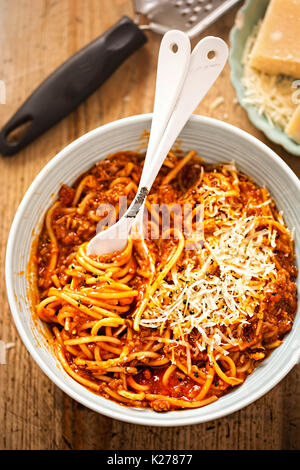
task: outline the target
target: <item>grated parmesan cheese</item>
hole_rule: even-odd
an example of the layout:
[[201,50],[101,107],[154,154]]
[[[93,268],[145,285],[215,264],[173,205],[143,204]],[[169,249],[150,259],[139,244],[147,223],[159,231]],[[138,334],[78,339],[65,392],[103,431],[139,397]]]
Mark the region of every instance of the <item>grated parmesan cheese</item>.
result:
[[223,96],[219,96],[211,103],[209,108],[210,110],[211,111],[215,109],[220,106],[220,105],[224,103],[224,101],[225,101]]
[[[201,352],[209,346],[225,355],[228,353],[222,347],[225,343],[238,344],[238,341],[221,333],[218,327],[239,324],[248,324],[248,319],[253,316],[255,308],[259,305],[258,298],[261,291],[267,284],[272,276],[276,278],[276,271],[273,250],[276,246],[275,239],[276,233],[272,233],[270,247],[266,242],[269,233],[267,229],[257,230],[257,217],[243,218],[228,226],[217,231],[205,241],[205,246],[199,254],[202,262],[202,269],[195,269],[189,264],[183,273],[173,273],[172,279],[175,284],[164,281],[151,299],[148,307],[141,321],[142,327],[157,328],[164,325],[168,322],[173,330],[177,328],[181,330],[181,344],[185,344],[183,337],[195,328],[201,333],[202,339],[197,345]],[[207,269],[214,260],[218,264],[220,272],[219,276],[213,275],[207,275]]]
[[[248,206],[232,209],[225,196],[228,186],[215,186],[213,180],[203,180],[203,170],[201,176],[201,186],[198,185],[198,196],[202,202],[207,221],[211,218],[222,221],[221,226],[212,232],[204,233],[202,248],[194,252],[193,257],[187,256],[183,258],[182,271],[173,269],[169,279],[164,279],[151,297],[140,321],[142,327],[158,329],[162,332],[166,326],[172,329],[172,339],[166,340],[174,350],[177,346],[185,346],[188,358],[190,345],[187,339],[192,331],[197,331],[196,347],[201,352],[207,350],[214,350],[226,356],[228,345],[238,346],[241,340],[240,329],[249,324],[254,315],[259,314],[261,293],[277,279],[278,273],[275,262],[275,255],[277,230],[271,226],[260,227],[261,217],[254,215],[246,216],[247,208],[252,209],[270,205],[273,201],[269,198],[254,207],[250,199]],[[237,171],[234,161],[222,165],[224,171],[230,172],[234,179],[235,184],[239,183]],[[278,222],[284,224],[281,212],[278,216]]]
[[243,56],[242,63],[244,67],[243,77],[242,81],[245,91],[243,102],[250,105],[256,106],[260,115],[264,114],[272,127],[276,126],[283,131],[292,117],[296,107],[292,100],[292,96],[294,92],[293,86],[294,78],[281,75],[270,75],[259,71],[253,68],[249,65],[249,61],[252,50],[262,24],[261,20],[254,28],[252,33],[247,40]]

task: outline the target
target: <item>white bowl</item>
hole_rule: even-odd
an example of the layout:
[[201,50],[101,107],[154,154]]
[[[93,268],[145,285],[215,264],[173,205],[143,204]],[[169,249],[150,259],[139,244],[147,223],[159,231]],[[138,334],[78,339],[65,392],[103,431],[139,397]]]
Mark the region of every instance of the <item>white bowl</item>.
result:
[[[97,161],[105,158],[107,154],[122,150],[136,150],[141,144],[140,138],[145,129],[150,130],[151,114],[131,117],[114,122],[94,130],[83,136],[68,146],[49,162],[36,178],[25,195],[17,211],[9,236],[6,258],[6,279],[9,302],[16,326],[25,345],[32,356],[48,377],[60,388],[74,399],[86,406],[109,417],[137,424],[157,426],[181,426],[204,422],[225,416],[250,404],[274,387],[292,368],[299,361],[300,343],[300,316],[298,312],[291,332],[285,337],[284,341],[241,386],[212,404],[199,409],[175,411],[159,414],[149,409],[142,410],[125,407],[101,397],[89,391],[66,374],[47,345],[45,337],[46,326],[32,318],[32,311],[28,294],[29,285],[25,275],[19,274],[26,271],[32,242],[40,227],[46,210],[52,202],[52,195],[57,193],[61,182],[71,184]],[[296,228],[296,257],[300,260],[300,246],[298,238],[300,231],[299,217],[300,209],[300,182],[288,166],[269,148],[254,137],[226,123],[205,117],[193,116],[180,135],[183,150],[194,149],[209,162],[226,161],[235,160],[240,170],[253,178],[260,185],[266,185],[277,204],[279,210],[283,210],[286,222],[290,229]]]

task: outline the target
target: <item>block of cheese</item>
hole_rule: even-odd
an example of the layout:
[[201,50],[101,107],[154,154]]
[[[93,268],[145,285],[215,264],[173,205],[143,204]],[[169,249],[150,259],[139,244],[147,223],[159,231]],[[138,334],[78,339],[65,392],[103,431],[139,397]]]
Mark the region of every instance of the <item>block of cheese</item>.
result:
[[285,75],[289,75],[296,78],[300,78],[300,0],[271,0],[266,13],[258,36],[250,58],[250,66],[268,74],[277,75],[281,74]]
[[298,105],[293,115],[286,128],[285,129],[285,133],[290,137],[296,142],[300,144],[300,105]]

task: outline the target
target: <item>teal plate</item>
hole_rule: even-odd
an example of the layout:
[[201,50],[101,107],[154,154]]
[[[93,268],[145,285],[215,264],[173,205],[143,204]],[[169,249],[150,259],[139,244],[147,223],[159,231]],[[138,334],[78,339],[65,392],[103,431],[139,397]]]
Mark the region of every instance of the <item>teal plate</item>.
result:
[[244,6],[239,10],[235,25],[232,29],[230,35],[230,41],[231,45],[229,59],[231,70],[231,80],[236,91],[239,102],[243,108],[247,111],[249,118],[256,128],[260,130],[272,141],[282,146],[289,152],[300,157],[300,146],[286,135],[283,131],[276,127],[272,127],[264,115],[260,115],[257,108],[252,105],[244,104],[245,89],[242,83],[243,73],[242,57],[247,39],[260,19],[264,17],[269,0],[246,0]]

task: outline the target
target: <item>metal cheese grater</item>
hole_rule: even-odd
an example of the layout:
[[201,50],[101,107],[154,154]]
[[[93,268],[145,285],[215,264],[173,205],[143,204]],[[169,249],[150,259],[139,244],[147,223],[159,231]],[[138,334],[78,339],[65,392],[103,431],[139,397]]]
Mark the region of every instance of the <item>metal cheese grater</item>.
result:
[[192,38],[201,32],[241,0],[133,0],[136,15],[135,22],[126,16],[95,40],[70,58],[55,71],[38,87],[0,131],[0,153],[8,156],[13,155],[25,147],[72,111],[101,85],[120,65],[127,58],[148,40],[144,30],[148,30],[161,34],[171,29],[179,29],[185,32]]
[[143,27],[159,34],[163,34],[170,29],[178,29],[187,33],[191,38],[199,34],[241,0],[133,0],[134,8],[137,15],[137,22],[140,23],[142,14],[150,23]]

